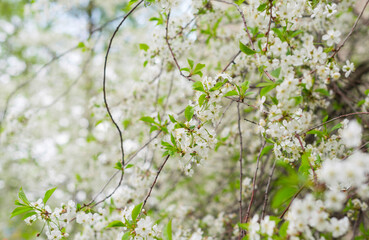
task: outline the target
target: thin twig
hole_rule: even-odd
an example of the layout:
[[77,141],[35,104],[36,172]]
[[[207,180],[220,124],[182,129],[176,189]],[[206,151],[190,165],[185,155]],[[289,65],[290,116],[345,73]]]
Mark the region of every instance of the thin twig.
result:
[[275,159],[269,175],[267,184],[264,197],[264,202],[262,212],[261,219],[263,219],[265,215],[266,211],[267,204],[269,196],[269,188],[271,183],[272,177],[273,176],[276,165],[276,163],[277,159]]
[[259,169],[259,164],[262,151],[264,149],[266,142],[265,140],[261,148],[257,159],[256,168],[253,179],[252,193],[249,205],[247,211],[246,215],[241,223],[247,223],[251,211],[251,207],[254,199],[255,191],[256,182],[258,169]]
[[[237,3],[229,2],[221,0],[213,0],[219,2],[220,2],[231,5],[235,6],[240,14],[243,21],[244,27],[249,39],[252,50],[256,51],[252,37],[248,29],[248,27],[246,21],[245,16],[243,12]],[[272,77],[268,71],[264,69],[265,70],[263,70],[266,75],[271,81],[275,82],[276,80]],[[259,59],[259,55],[257,54],[253,55],[258,59]]]
[[225,114],[233,103],[233,101],[231,101],[223,112],[221,117],[219,121],[216,126],[215,125],[214,131],[218,131],[217,130],[221,123],[224,118]]
[[317,128],[327,124],[338,119],[343,118],[350,116],[357,115],[365,115],[369,114],[369,112],[354,112],[356,113],[351,113],[342,115],[329,120],[325,122],[310,128],[303,133],[305,134],[310,131]]
[[238,51],[237,54],[234,55],[230,61],[222,71],[223,74],[228,68],[229,68],[232,63],[235,64],[235,62],[234,62],[237,57],[241,54],[241,51]]
[[144,145],[137,150],[134,154],[129,157],[125,164],[126,165],[130,162],[136,157],[138,153],[148,146],[151,142],[159,136],[162,131],[160,131],[162,130],[158,131],[156,135],[148,140]]
[[280,216],[279,218],[282,219],[286,213],[289,209],[291,205],[294,200],[301,192],[305,187],[306,186],[302,186],[298,191],[293,197],[286,208]]
[[[240,107],[240,103],[237,103],[238,121],[238,130],[240,142],[240,149],[239,164],[240,170],[239,168],[240,174],[240,181],[239,200],[239,214],[240,222],[242,222],[243,217],[242,212],[243,208],[242,207],[242,189],[243,173],[242,169],[243,151],[243,140],[241,126],[241,120]],[[241,231],[240,234],[241,236]]]
[[124,17],[118,25],[115,30],[109,42],[108,48],[105,57],[104,65],[103,78],[103,97],[106,109],[111,120],[115,126],[119,134],[120,139],[121,157],[121,162],[122,168],[125,164],[124,163],[124,156],[123,139],[122,132],[119,126],[115,120],[114,119],[111,112],[107,101],[106,86],[106,71],[108,59],[112,43],[115,37],[121,26],[131,13],[133,13],[135,10],[144,0],[142,0],[134,6]]
[[[110,111],[109,106],[107,101],[106,86],[106,71],[108,58],[109,54],[112,44],[113,40],[119,29],[128,16],[132,14],[135,10],[144,0],[142,0],[134,6],[124,17],[118,25],[115,30],[110,40],[105,58],[104,66],[103,79],[103,96],[106,109],[113,123],[116,127],[118,131],[120,139],[121,155],[122,155],[121,160],[122,169],[120,170],[121,174],[119,182],[112,192],[103,199],[97,202],[90,207],[92,208],[101,203],[112,196],[117,190],[121,185],[124,177],[124,155],[123,140],[122,133],[118,125],[115,121]],[[90,206],[92,203],[91,201],[86,207]]]
[[367,0],[363,8],[355,22],[347,36],[345,38],[335,51],[330,58],[334,58],[335,56],[340,50],[344,45],[348,39],[353,33],[353,32],[357,25],[367,6],[369,2],[369,0]]
[[269,5],[270,11],[270,17],[268,27],[268,29],[266,33],[267,39],[265,48],[262,50],[265,52],[267,52],[268,48],[269,40],[270,32],[272,20],[272,12],[273,4],[273,0],[269,0],[270,7]]
[[194,82],[194,80],[189,77],[191,76],[186,76],[182,73],[181,68],[176,58],[171,46],[169,42],[168,31],[169,20],[170,16],[170,11],[167,16],[166,29],[166,42],[168,46],[170,52],[177,68],[181,76],[185,78],[190,81]]
[[145,206],[147,201],[150,196],[153,189],[162,170],[165,165],[167,162],[170,156],[171,155],[167,155],[165,159],[162,164],[158,170],[156,175],[154,181],[151,186],[148,193],[143,202],[142,208],[140,209],[144,209],[144,205]]

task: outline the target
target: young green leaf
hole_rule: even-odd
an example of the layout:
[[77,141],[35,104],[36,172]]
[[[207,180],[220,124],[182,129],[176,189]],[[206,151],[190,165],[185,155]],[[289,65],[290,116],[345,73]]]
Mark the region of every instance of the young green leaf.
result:
[[106,227],[106,228],[121,227],[125,227],[125,224],[122,222],[118,220],[117,220],[110,222]]
[[185,117],[188,122],[191,120],[194,114],[194,107],[193,107],[189,105],[189,106],[186,107],[185,112]]
[[30,212],[25,213],[22,217],[22,220],[24,220],[29,217],[38,214],[34,211]]
[[264,4],[260,4],[258,8],[256,9],[261,12],[265,10],[267,8],[268,4],[266,3],[262,3]]
[[122,237],[122,239],[120,240],[130,240],[131,238],[130,232],[126,232]]
[[139,47],[140,49],[145,51],[146,53],[149,48],[149,46],[147,44],[141,43],[140,42]]
[[281,70],[281,67],[278,68],[270,72],[271,75],[276,78],[279,78]]
[[132,164],[127,164],[125,167],[125,169],[128,169],[134,167],[134,165]]
[[22,189],[22,187],[21,187],[18,194],[19,199],[21,199],[24,203],[29,204],[30,204],[30,203]]
[[148,123],[152,123],[155,124],[155,120],[151,117],[147,116],[143,116],[145,117],[141,117],[140,120]]
[[240,50],[247,55],[252,55],[256,53],[257,52],[249,48],[240,41],[239,44]]
[[172,240],[172,224],[171,226],[172,220],[169,220],[168,224],[165,227],[163,234],[163,239],[166,240]]
[[13,210],[11,214],[11,218],[13,218],[13,217],[29,211],[32,211],[33,209],[32,207],[26,206],[21,206],[23,207],[18,207]]
[[168,117],[169,115],[170,120],[172,123],[176,123],[177,122],[173,116],[169,114]]
[[132,214],[131,212],[133,222],[136,222],[136,220],[141,211],[143,203],[139,203],[141,204],[136,205],[132,211]]
[[189,59],[187,59],[189,65],[191,70],[193,69],[194,65],[194,61]]
[[198,91],[205,92],[204,87],[202,83],[203,82],[198,81],[193,84],[193,89]]
[[56,187],[48,190],[47,190],[45,194],[43,199],[43,203],[46,204],[46,203],[51,196],[54,192],[56,189]]
[[205,100],[207,95],[206,94],[202,94],[202,96],[201,94],[198,100],[198,101],[200,108],[203,104]]
[[238,95],[238,92],[236,90],[232,90],[228,92],[224,95],[224,97]]

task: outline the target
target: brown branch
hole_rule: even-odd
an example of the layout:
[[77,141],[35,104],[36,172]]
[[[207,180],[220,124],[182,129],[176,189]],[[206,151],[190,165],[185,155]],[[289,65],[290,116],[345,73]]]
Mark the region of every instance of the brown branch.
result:
[[257,177],[257,173],[259,168],[259,164],[262,151],[264,149],[266,142],[265,140],[261,148],[257,159],[256,168],[253,179],[252,193],[250,201],[248,207],[246,215],[241,223],[247,223],[250,215],[251,209],[251,207],[253,203],[255,192],[256,181]]
[[166,42],[167,44],[170,52],[177,68],[181,76],[185,78],[190,81],[195,82],[194,80],[189,77],[191,76],[186,76],[182,73],[181,68],[175,55],[169,42],[168,32],[168,28],[170,15],[170,10],[167,16],[166,29],[166,38],[165,36]]
[[[213,0],[219,2],[220,2],[231,5],[235,6],[240,14],[243,21],[244,27],[249,39],[252,50],[256,51],[252,37],[248,29],[248,28],[244,14],[240,8],[236,3],[233,3],[221,0]],[[267,70],[263,70],[266,75],[271,81],[275,82],[275,80],[270,74]],[[255,55],[254,56],[258,59],[259,59],[259,55],[257,54]]]
[[135,10],[144,0],[142,0],[134,6],[124,17],[118,25],[113,33],[112,37],[110,39],[107,51],[105,57],[103,75],[103,97],[106,109],[111,120],[115,126],[119,134],[120,139],[121,157],[121,162],[122,168],[125,164],[124,163],[124,156],[123,139],[122,132],[119,126],[113,117],[107,101],[106,86],[106,71],[108,59],[112,43],[115,37],[121,26],[124,22]]
[[[243,151],[243,140],[241,126],[241,120],[240,107],[240,103],[237,103],[238,122],[238,130],[240,142],[240,149],[239,164],[240,170],[239,168],[240,174],[240,180],[239,199],[239,217],[241,224],[242,222],[243,217],[242,213],[243,209],[242,204],[242,191],[243,173],[242,169]],[[240,231],[239,238],[240,239],[241,239],[242,231]]]
[[367,6],[369,2],[369,0],[367,0],[363,8],[355,22],[347,36],[345,38],[335,51],[330,58],[334,58],[335,56],[340,50],[344,45],[348,39],[353,33],[353,32],[357,25]]
[[289,209],[291,205],[294,200],[302,191],[305,187],[306,186],[302,186],[299,190],[293,197],[286,208],[280,216],[279,218],[282,219],[286,213]]
[[[107,51],[105,57],[104,67],[103,74],[103,97],[106,109],[110,118],[117,129],[120,138],[121,158],[121,162],[122,168],[120,171],[121,173],[119,182],[112,192],[103,199],[97,202],[90,207],[92,208],[101,203],[112,196],[121,185],[123,180],[124,174],[124,155],[123,140],[122,133],[120,128],[114,119],[112,115],[107,101],[106,86],[106,71],[108,58],[112,43],[115,36],[119,30],[121,26],[128,17],[128,16],[132,14],[135,10],[144,0],[142,0],[134,6],[124,17],[118,25],[115,30],[111,38],[110,39]],[[84,206],[86,207],[90,206],[93,202],[92,200],[88,205]]]
[[230,61],[222,71],[223,74],[228,68],[229,68],[232,63],[235,64],[235,62],[234,62],[237,57],[241,54],[241,51],[238,51],[238,53],[234,55]]
[[276,163],[277,159],[275,159],[269,175],[267,184],[264,197],[264,202],[262,212],[261,219],[263,219],[265,215],[266,211],[267,204],[269,196],[269,189],[271,182],[272,176],[273,176],[276,165]]
[[305,134],[310,131],[317,128],[327,124],[333,121],[350,116],[359,115],[368,115],[369,113],[369,112],[354,112],[356,113],[351,113],[342,115],[329,120],[325,122],[310,128],[303,133]]
[[153,189],[162,170],[165,165],[167,162],[170,156],[171,155],[167,155],[165,159],[162,164],[158,170],[156,175],[154,181],[151,186],[148,193],[143,202],[142,208],[140,209],[144,209],[144,205],[145,206],[147,201],[150,196]]
[[268,49],[269,39],[270,32],[272,20],[272,12],[273,4],[273,0],[269,0],[270,7],[269,5],[270,13],[270,17],[268,27],[268,29],[266,33],[267,39],[266,45],[264,49],[262,50],[265,52],[267,52]]

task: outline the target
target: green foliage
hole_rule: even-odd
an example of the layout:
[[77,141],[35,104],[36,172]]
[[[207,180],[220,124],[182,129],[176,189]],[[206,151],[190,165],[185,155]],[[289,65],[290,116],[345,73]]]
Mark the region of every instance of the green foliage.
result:
[[56,187],[48,190],[47,190],[45,194],[43,199],[43,203],[46,204],[48,200],[54,192],[56,189]]
[[181,68],[181,71],[185,71],[189,73],[188,77],[195,76],[195,75],[199,75],[201,78],[203,75],[203,74],[201,70],[206,66],[205,64],[201,64],[201,63],[196,64],[196,66],[194,66],[194,62],[192,60],[188,59],[189,68]]
[[256,53],[257,52],[251,49],[245,45],[240,41],[239,43],[239,47],[241,51],[247,55],[252,55]]
[[170,219],[168,223],[165,227],[163,233],[163,239],[166,240],[172,240],[172,222]]
[[141,203],[137,205],[133,208],[131,215],[132,215],[132,221],[135,222],[136,222],[136,220],[140,213],[142,209],[143,203]]
[[189,106],[186,107],[185,111],[184,115],[185,113],[185,117],[188,122],[191,120],[194,114],[194,107],[189,105]]

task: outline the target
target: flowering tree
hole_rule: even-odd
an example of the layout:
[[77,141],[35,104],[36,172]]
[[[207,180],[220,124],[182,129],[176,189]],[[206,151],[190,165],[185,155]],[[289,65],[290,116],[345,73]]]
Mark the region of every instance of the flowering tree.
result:
[[2,111],[0,124],[1,174],[0,188],[7,193],[1,197],[2,239],[33,239],[36,235],[45,239],[191,239],[368,239],[369,159],[365,131],[368,126],[369,100],[367,45],[369,18],[365,11],[369,1],[281,0],[193,0],[59,1],[8,1],[1,2],[0,46]]

